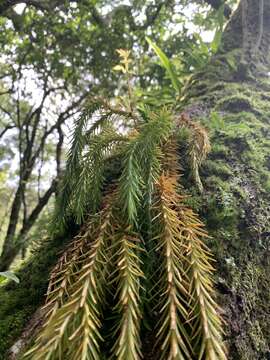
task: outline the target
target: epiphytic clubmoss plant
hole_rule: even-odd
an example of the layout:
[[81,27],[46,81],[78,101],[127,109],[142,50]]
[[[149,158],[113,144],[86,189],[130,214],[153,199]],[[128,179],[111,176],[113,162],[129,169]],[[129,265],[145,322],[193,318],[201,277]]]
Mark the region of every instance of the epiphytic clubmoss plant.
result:
[[[69,152],[61,202],[58,206],[56,220],[64,225],[67,218],[71,216],[83,224],[80,232],[71,243],[52,272],[45,308],[44,325],[33,346],[24,356],[28,359],[100,360],[104,357],[122,360],[138,360],[143,358],[141,333],[143,320],[148,315],[144,313],[143,301],[149,292],[152,297],[153,315],[160,320],[151,325],[156,333],[157,359],[188,360],[194,359],[217,360],[226,360],[225,350],[222,341],[222,322],[219,308],[216,303],[212,277],[212,255],[204,243],[207,233],[197,215],[185,205],[185,196],[181,195],[179,157],[177,146],[177,133],[186,126],[191,133],[189,156],[194,177],[198,181],[198,167],[210,148],[206,131],[186,116],[175,117],[167,107],[157,112],[145,107],[137,111],[135,106],[126,108],[121,105],[113,105],[102,99],[93,99],[86,107],[75,126],[72,145]],[[120,175],[110,187],[104,192],[105,162],[116,154],[119,160]],[[110,333],[111,351],[102,345],[103,339]],[[155,254],[154,266],[146,266],[146,262]],[[128,54],[123,60],[129,60]],[[155,287],[148,288],[155,282]]]

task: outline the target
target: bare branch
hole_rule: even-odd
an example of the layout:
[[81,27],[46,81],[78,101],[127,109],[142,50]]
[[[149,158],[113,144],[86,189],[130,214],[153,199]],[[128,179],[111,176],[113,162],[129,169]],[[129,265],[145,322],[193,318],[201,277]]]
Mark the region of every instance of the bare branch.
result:
[[64,135],[62,130],[61,125],[57,128],[58,136],[58,142],[56,148],[56,163],[57,177],[59,177],[61,172],[61,165],[62,147],[64,139]]
[[11,125],[7,126],[6,127],[0,134],[0,140],[8,130],[15,128],[15,126]]
[[19,240],[21,243],[21,238],[25,237],[28,232],[31,228],[37,219],[39,215],[43,209],[47,204],[51,196],[55,191],[56,190],[57,180],[53,179],[50,186],[44,194],[39,200],[37,204],[31,213],[25,221],[21,230],[19,234]]
[[1,105],[0,106],[0,110],[4,113],[13,121],[12,113]]

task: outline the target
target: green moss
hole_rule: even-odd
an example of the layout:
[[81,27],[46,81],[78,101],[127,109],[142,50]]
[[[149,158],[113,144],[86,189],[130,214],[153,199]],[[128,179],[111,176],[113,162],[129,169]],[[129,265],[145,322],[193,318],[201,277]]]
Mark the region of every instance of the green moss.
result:
[[12,346],[16,339],[21,333],[24,327],[29,320],[36,309],[43,303],[48,283],[49,273],[61,250],[66,242],[75,230],[69,229],[70,235],[67,237],[60,237],[43,244],[39,250],[35,251],[24,267],[21,268],[16,275],[20,278],[20,284],[9,283],[5,286],[0,287],[0,359],[3,360],[7,359],[7,350]]
[[228,183],[224,181],[219,177],[215,175],[211,175],[209,173],[207,177],[204,181],[206,188],[206,189],[211,191],[212,190],[226,189],[229,190],[229,188]]
[[[269,286],[270,266],[269,258],[270,234],[270,108],[270,79],[266,76],[256,76],[256,82],[249,71],[246,75],[251,81],[237,83],[235,75],[239,75],[239,61],[242,53],[236,52],[228,55],[215,57],[206,69],[197,76],[195,89],[191,84],[192,100],[189,105],[190,109],[201,110],[204,125],[210,131],[212,151],[200,172],[205,191],[200,201],[195,195],[194,205],[190,199],[190,204],[202,215],[211,236],[207,243],[216,256],[218,273],[217,279],[223,278],[225,282],[225,290],[221,288],[220,299],[225,308],[225,315],[228,325],[226,332],[226,341],[230,351],[229,358],[233,360],[257,360],[268,359],[270,354],[270,290]],[[196,88],[200,90],[200,81],[209,86],[207,91],[193,99],[196,94]]]
[[235,114],[224,115],[223,117],[225,125],[226,124],[243,124],[243,123],[250,126],[258,125],[261,126],[261,122],[257,120],[256,116],[252,113],[244,111],[241,111]]
[[6,359],[5,351],[10,348],[13,343],[14,339],[20,336],[22,330],[25,325],[29,319],[33,310],[33,306],[29,306],[22,309],[17,309],[11,314],[6,315],[3,320],[1,318],[0,327],[0,348],[1,350],[0,355],[0,359]]
[[211,155],[212,158],[222,158],[223,160],[228,157],[230,152],[229,148],[222,144],[219,144],[218,142],[214,142],[216,143],[212,144]]
[[229,227],[231,228],[237,226],[239,220],[238,217],[238,210],[232,204],[228,205],[221,205],[219,201],[220,200],[214,199],[209,201],[207,205],[208,209],[207,224],[208,228],[211,228],[219,226],[222,227]]
[[220,160],[206,160],[203,167],[203,171],[205,171],[209,174],[211,174],[219,177],[224,180],[228,179],[228,178],[233,175],[232,170],[228,164],[224,163],[224,161]]
[[[257,258],[252,260],[247,262],[246,266],[240,268],[237,266],[231,269],[232,281],[232,289],[235,294],[237,294],[239,302],[241,298],[241,310],[244,316],[244,320],[246,327],[244,332],[242,328],[242,334],[236,340],[236,345],[240,354],[240,360],[252,360],[259,354],[267,353],[269,349],[265,335],[266,335],[265,328],[261,325],[267,321],[267,314],[260,311],[258,315],[258,309],[263,309],[265,305],[265,300],[269,299],[269,291],[265,294],[266,298],[262,297],[261,285],[264,280],[268,282],[266,273]],[[257,314],[257,319],[254,315],[255,311]],[[263,322],[259,320],[264,320]]]
[[240,186],[237,184],[232,184],[231,186],[231,190],[234,195],[239,199],[246,200],[248,199],[248,195],[244,189]]
[[[200,212],[204,202],[204,200],[200,193],[198,193],[198,191],[197,187],[193,186],[194,187],[189,188],[187,192],[187,197],[185,201],[185,205],[193,209],[196,213]],[[183,190],[182,191],[183,193]]]
[[263,186],[265,190],[265,191],[269,193],[270,191],[270,177],[268,174],[268,177],[266,181],[264,182]]
[[240,94],[238,95],[233,94],[235,95],[231,96],[228,96],[224,98],[217,102],[215,109],[218,111],[229,111],[233,113],[235,112],[239,112],[239,110],[246,111],[252,111],[254,110],[253,105],[249,97]]

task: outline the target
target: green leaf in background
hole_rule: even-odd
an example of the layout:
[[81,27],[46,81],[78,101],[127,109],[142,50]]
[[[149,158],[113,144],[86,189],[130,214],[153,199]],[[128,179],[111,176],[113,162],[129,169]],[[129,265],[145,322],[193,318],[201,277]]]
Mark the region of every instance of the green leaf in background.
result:
[[152,41],[150,38],[146,37],[146,39],[148,43],[155,52],[156,54],[159,58],[163,66],[167,72],[169,77],[170,77],[172,84],[174,88],[177,92],[180,92],[181,88],[181,84],[178,78],[178,76],[172,63],[163,51],[154,43]]
[[218,51],[221,41],[223,31],[224,21],[224,4],[220,6],[220,7],[217,14],[218,23],[213,40],[210,46],[212,51],[214,54]]
[[19,278],[11,272],[9,271],[5,271],[7,272],[0,272],[0,282],[1,282],[6,279],[14,281],[17,283],[19,283]]

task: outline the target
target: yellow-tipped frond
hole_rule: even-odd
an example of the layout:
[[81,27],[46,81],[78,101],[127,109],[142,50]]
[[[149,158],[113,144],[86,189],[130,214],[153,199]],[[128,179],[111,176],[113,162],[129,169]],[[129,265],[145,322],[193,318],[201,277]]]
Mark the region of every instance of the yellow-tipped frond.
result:
[[[99,360],[99,344],[102,339],[99,332],[101,325],[101,308],[104,301],[104,288],[106,273],[106,265],[108,261],[106,254],[107,237],[110,236],[111,226],[111,216],[112,206],[110,202],[98,215],[90,220],[81,236],[81,241],[84,242],[84,248],[76,246],[78,237],[74,244],[74,250],[73,257],[74,265],[71,270],[72,281],[71,286],[69,283],[68,298],[63,304],[62,299],[63,284],[70,281],[70,274],[65,272],[59,286],[54,289],[49,289],[48,298],[53,310],[50,310],[48,319],[40,335],[37,339],[34,347],[25,354],[25,358],[36,360],[51,359],[62,359]],[[56,289],[57,298],[52,295]]]
[[181,127],[185,127],[189,129],[191,133],[191,138],[189,142],[189,153],[191,170],[193,178],[199,189],[202,193],[203,188],[201,180],[199,174],[199,169],[202,163],[210,151],[211,148],[207,131],[199,122],[192,121],[188,115],[184,113],[182,113],[177,123],[177,125]]
[[214,269],[212,265],[212,256],[209,250],[203,241],[208,235],[197,215],[190,209],[185,208],[180,205],[178,210],[179,214],[179,218],[183,224],[183,234],[188,248],[186,255],[190,265],[188,273],[190,280],[189,290],[190,296],[190,302],[191,308],[190,315],[192,326],[192,343],[197,355],[198,360],[226,360],[226,355],[225,348],[222,342],[222,328],[224,324],[220,314],[221,310],[216,302],[215,297],[214,285],[212,275]]
[[118,274],[115,280],[117,284],[117,290],[116,294],[119,299],[116,308],[121,317],[117,330],[118,336],[113,349],[113,354],[117,360],[138,360],[142,358],[141,349],[140,331],[141,313],[141,297],[140,299],[141,282],[144,275],[140,267],[140,260],[139,258],[141,250],[140,243],[140,238],[137,234],[127,230],[122,232],[120,229],[120,233],[116,234],[119,238],[116,243],[118,248],[116,255],[117,259],[117,272]]
[[188,279],[186,275],[187,265],[185,257],[186,247],[181,236],[181,224],[179,220],[177,212],[175,209],[179,200],[176,190],[177,176],[161,176],[157,185],[158,189],[157,200],[155,207],[157,213],[156,218],[158,249],[163,254],[163,264],[164,272],[163,287],[161,295],[161,304],[160,308],[161,318],[157,335],[159,344],[161,342],[161,359],[178,360],[192,359],[192,347],[189,335],[190,329],[185,325],[188,319],[189,315],[187,304],[188,295]]

